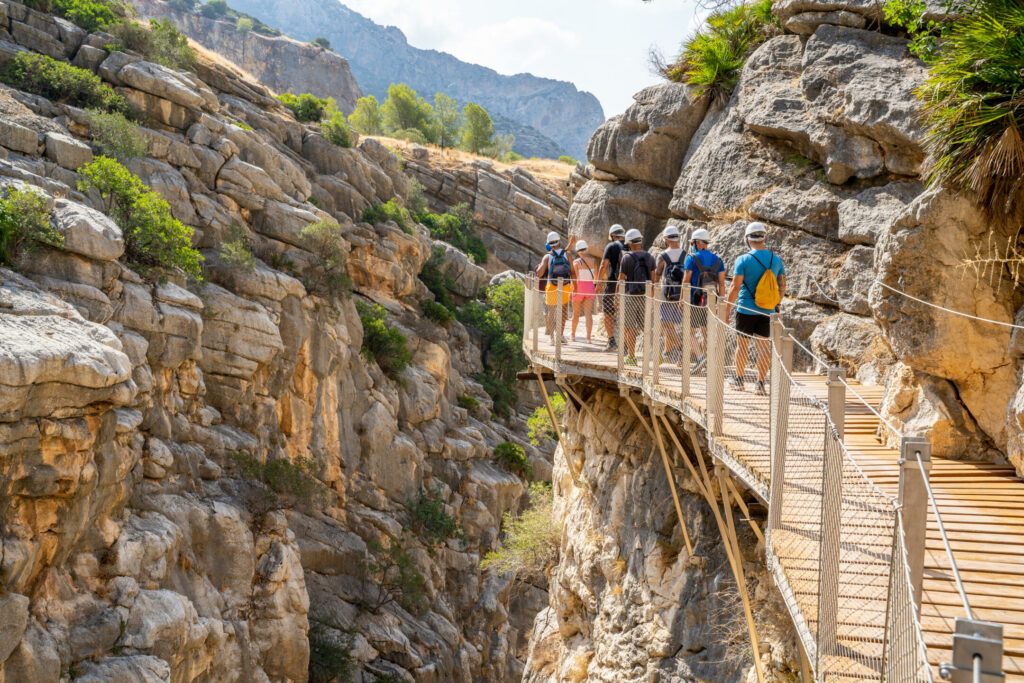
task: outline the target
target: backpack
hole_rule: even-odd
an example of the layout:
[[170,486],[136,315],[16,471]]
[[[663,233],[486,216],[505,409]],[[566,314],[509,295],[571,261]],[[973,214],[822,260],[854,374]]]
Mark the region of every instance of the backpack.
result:
[[707,305],[708,297],[707,290],[715,288],[718,278],[718,272],[722,263],[717,255],[711,266],[705,267],[702,263],[699,257],[699,253],[693,254],[693,261],[697,268],[696,280],[693,284],[693,290],[691,296],[691,302],[694,306],[703,307]]
[[672,261],[667,253],[662,253],[662,257],[666,263],[666,267],[663,276],[664,280],[663,291],[664,296],[667,301],[679,301],[681,293],[681,287],[684,277],[685,272],[682,266],[683,260],[685,256],[685,252],[681,252],[678,261]]
[[632,277],[628,279],[625,285],[625,293],[632,295],[646,294],[646,283],[651,280],[651,272],[648,260],[650,258],[648,252],[641,250],[642,251],[631,252],[627,255],[636,260],[632,273]]
[[745,281],[744,284],[753,296],[755,304],[760,308],[767,310],[774,310],[781,302],[781,297],[776,276],[771,269],[774,259],[774,254],[772,251],[769,264],[766,268],[751,252],[751,257],[760,265],[765,269],[759,280],[754,291],[751,291],[749,286]]
[[547,277],[548,281],[557,284],[557,280],[560,278],[568,280],[571,276],[571,266],[566,254],[566,250],[552,250],[550,254],[550,259]]

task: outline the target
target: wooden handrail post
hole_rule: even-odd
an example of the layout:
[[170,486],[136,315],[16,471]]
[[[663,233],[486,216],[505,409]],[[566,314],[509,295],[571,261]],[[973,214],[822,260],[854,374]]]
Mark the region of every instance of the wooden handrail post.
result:
[[562,348],[563,310],[563,298],[564,278],[558,278],[557,283],[557,296],[555,318],[555,324],[553,332],[553,336],[555,344],[555,360],[556,369],[560,368]]
[[654,296],[651,304],[653,324],[652,325],[652,345],[653,364],[651,372],[651,390],[652,394],[657,391],[657,387],[660,377],[660,371],[662,359],[663,346],[662,341],[663,327],[661,319],[661,309],[664,290],[663,284],[659,282],[655,287],[654,292]]
[[692,329],[691,292],[689,283],[685,283],[681,288],[680,301],[682,308],[681,370],[681,410],[685,409],[685,401],[690,392],[690,384],[692,369]]
[[[902,521],[915,604],[920,614],[928,512],[928,494],[923,478],[931,470],[931,445],[927,439],[919,437],[902,437],[900,444],[900,470],[898,499],[902,509]],[[919,453],[921,464],[917,463]]]
[[837,640],[840,547],[842,518],[843,451],[841,445],[835,442],[831,433],[826,429],[823,440],[821,518],[819,555],[818,626],[818,667],[820,671],[823,658],[836,654]]
[[640,363],[640,387],[644,386],[649,376],[650,368],[654,351],[653,328],[652,321],[653,283],[648,280],[645,285],[644,297],[643,324],[643,332],[642,336],[643,342],[642,354],[639,359]]
[[624,373],[625,324],[625,307],[627,302],[625,292],[623,280],[619,280],[616,285],[615,292],[616,308],[616,342],[617,364],[617,374],[620,380]]
[[838,367],[832,367],[827,370],[828,408],[830,417],[841,440],[844,440],[845,431],[846,375],[845,369]]
[[532,350],[535,355],[539,349],[539,324],[540,316],[538,316],[538,310],[543,310],[542,308],[538,309],[538,302],[540,298],[539,280],[535,277],[532,278],[531,295],[532,302],[531,307],[531,318],[529,322],[532,329]]
[[789,405],[791,390],[789,378],[785,370],[783,349],[788,345],[791,355],[793,341],[779,323],[773,326],[776,352],[772,354],[770,408],[770,448],[771,462],[769,496],[769,540],[771,530],[779,527],[782,521],[785,485],[785,465],[788,429]]
[[727,301],[713,292],[709,292],[707,309],[708,357],[707,389],[709,429],[714,437],[722,433],[724,417],[725,365],[726,338],[724,323]]

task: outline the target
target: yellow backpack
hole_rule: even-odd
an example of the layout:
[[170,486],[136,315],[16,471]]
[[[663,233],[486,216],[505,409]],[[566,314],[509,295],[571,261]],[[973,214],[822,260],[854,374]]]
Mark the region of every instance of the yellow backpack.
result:
[[[777,279],[771,267],[773,264],[774,255],[773,252],[769,263],[757,284],[754,294],[754,300],[756,305],[760,308],[767,310],[774,310],[781,302],[781,297]],[[759,264],[763,266],[759,260],[751,254],[751,255]]]

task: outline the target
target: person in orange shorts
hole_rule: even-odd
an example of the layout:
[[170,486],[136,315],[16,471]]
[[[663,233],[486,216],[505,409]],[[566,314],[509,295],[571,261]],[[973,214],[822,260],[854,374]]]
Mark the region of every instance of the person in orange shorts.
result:
[[588,245],[586,241],[578,240],[575,246],[577,257],[572,264],[575,289],[573,297],[573,309],[574,313],[571,338],[574,343],[577,338],[577,329],[581,318],[586,317],[586,340],[588,344],[592,342],[593,316],[593,309],[596,297],[596,269],[598,265],[593,257],[588,254]]
[[[557,331],[564,341],[564,327],[567,321],[569,310],[568,306],[571,300],[573,289],[573,271],[569,256],[565,248],[561,246],[561,239],[557,232],[552,231],[547,234],[547,246],[548,252],[541,261],[536,270],[540,285],[545,290],[545,302],[546,306],[545,327],[547,335],[553,338],[553,334],[558,306],[562,306],[561,330]],[[561,301],[559,305],[558,286],[559,279],[563,281]]]

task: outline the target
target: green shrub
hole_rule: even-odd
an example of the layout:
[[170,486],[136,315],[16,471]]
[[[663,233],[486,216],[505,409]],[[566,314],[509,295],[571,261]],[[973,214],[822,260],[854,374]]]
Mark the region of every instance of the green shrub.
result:
[[419,222],[421,216],[428,212],[428,202],[425,193],[425,188],[416,178],[410,178],[406,200],[406,205],[411,215]]
[[524,283],[517,279],[509,279],[487,288],[485,301],[472,301],[458,309],[456,317],[477,334],[484,359],[484,372],[475,376],[494,401],[495,412],[501,415],[509,415],[516,400],[514,385],[518,372],[527,366],[527,361],[522,349]]
[[417,216],[417,220],[429,229],[432,238],[449,243],[467,254],[474,263],[484,263],[487,258],[487,248],[476,231],[473,214],[467,203],[460,203],[444,214],[424,213]]
[[371,612],[378,613],[382,607],[391,602],[397,602],[413,615],[421,615],[425,613],[428,605],[425,579],[419,571],[412,557],[398,540],[392,539],[387,549],[375,541],[367,544],[373,557],[367,568],[370,576],[376,582],[377,594],[366,606]]
[[352,283],[347,271],[347,254],[340,224],[332,220],[319,220],[304,227],[300,232],[300,238],[305,248],[315,256],[316,269],[304,273],[304,282],[309,290],[336,297],[351,292]]
[[512,148],[515,143],[515,137],[511,134],[497,134],[492,137],[491,143],[487,145],[480,150],[480,154],[487,156],[506,163],[513,160],[513,153]]
[[45,55],[27,52],[18,52],[14,58],[0,74],[0,80],[16,88],[59,102],[67,103],[77,107],[94,108],[110,112],[130,113],[129,102],[106,85],[92,72],[51,58]]
[[380,135],[383,131],[383,120],[378,101],[374,95],[368,95],[357,99],[355,108],[348,119],[349,125],[360,134],[369,135]]
[[494,450],[494,457],[512,473],[525,479],[529,479],[532,475],[532,467],[522,446],[515,443],[506,441],[497,445]]
[[119,3],[102,0],[52,0],[51,4],[53,12],[90,32],[106,28],[120,21],[126,14],[126,8]]
[[554,517],[552,488],[549,484],[535,482],[530,485],[528,508],[517,517],[508,511],[503,517],[503,539],[501,548],[487,553],[481,563],[481,569],[493,568],[502,573],[533,575],[542,575],[557,563],[559,548],[560,528]]
[[[558,441],[558,431],[552,421],[545,405],[541,405],[535,409],[528,419],[528,436],[531,444],[538,446],[548,440]],[[557,420],[563,420],[566,408],[566,400],[564,394],[556,393],[550,396],[551,406]]]
[[204,17],[213,18],[220,18],[227,14],[228,10],[228,6],[226,0],[209,0],[200,7],[200,12]]
[[419,275],[420,279],[434,296],[436,301],[450,312],[454,313],[457,307],[451,296],[454,284],[450,276],[441,271],[441,266],[445,253],[444,246],[433,246],[430,258],[426,261]]
[[471,413],[476,411],[479,406],[479,401],[473,396],[465,394],[458,396],[457,401],[458,406],[470,412]]
[[225,265],[243,272],[251,272],[255,270],[256,260],[251,250],[250,241],[246,229],[237,224],[233,224],[219,250],[220,259]]
[[425,300],[422,305],[423,312],[426,318],[436,323],[444,325],[450,322],[454,319],[454,315],[445,305],[433,300]]
[[248,33],[252,31],[254,27],[253,19],[243,16],[239,16],[236,22],[236,30],[240,33]]
[[352,654],[353,634],[311,616],[309,632],[309,683],[333,683],[350,681],[354,670],[355,661]]
[[408,234],[412,234],[413,219],[408,210],[399,203],[397,199],[393,198],[383,203],[376,203],[365,209],[362,217],[363,221],[374,225],[386,222],[390,220],[396,223],[402,231]]
[[457,519],[445,511],[445,504],[439,493],[422,489],[416,498],[407,503],[407,508],[409,512],[411,528],[428,548],[434,548],[444,543],[449,539],[462,537],[463,533]]
[[480,153],[483,149],[492,144],[494,137],[493,123],[487,110],[475,103],[469,103],[464,107],[463,114],[464,122],[462,137],[462,147],[471,153]]
[[395,378],[407,367],[412,358],[405,335],[398,329],[388,324],[386,310],[378,304],[367,304],[361,301],[356,303],[363,330],[362,354],[367,358],[375,360],[383,372],[390,377]]
[[331,50],[331,46],[330,42],[327,38],[323,37],[318,37],[310,42],[314,45],[322,49],[327,50]]
[[330,142],[338,146],[347,148],[352,146],[352,135],[344,116],[341,112],[336,110],[329,115],[326,119],[322,121],[321,126],[325,138]]
[[144,268],[163,268],[178,269],[188,276],[200,281],[202,256],[191,245],[193,230],[173,217],[168,203],[116,160],[100,155],[80,169],[79,189],[84,192],[96,189],[107,203],[107,212],[121,228],[125,239],[126,256],[129,261]]
[[22,256],[35,248],[38,243],[54,246],[62,246],[64,236],[54,228],[50,220],[50,212],[47,198],[39,192],[26,188],[9,187],[4,197],[0,198],[0,262],[12,266],[17,265]]
[[275,509],[289,509],[296,508],[309,512],[322,508],[326,499],[326,487],[316,478],[314,462],[307,458],[300,458],[293,462],[285,458],[277,458],[263,462],[251,455],[241,452],[234,452],[231,457],[241,476],[247,479],[252,484],[256,484],[262,496],[249,497],[250,508],[255,508],[262,512]]
[[142,55],[147,59],[173,69],[184,70],[194,70],[197,58],[194,49],[189,45],[187,37],[183,34],[167,19],[151,20],[146,24],[134,21],[125,21],[111,27],[108,31],[119,40],[111,49],[132,51]]
[[129,120],[119,112],[104,112],[100,110],[90,110],[88,114],[89,126],[89,134],[95,148],[100,154],[124,161],[133,158],[145,156],[147,152],[147,141],[137,124]]
[[416,144],[424,145],[429,143],[428,139],[420,130],[412,128],[406,129],[398,129],[391,132],[389,136]]
[[691,38],[685,42],[681,53],[673,64],[660,66],[663,75],[670,80],[687,83],[693,86],[697,95],[707,94],[719,100],[725,100],[735,87],[746,58],[763,42],[780,31],[778,20],[771,12],[772,0],[756,0],[714,12],[706,19],[706,25]]
[[558,161],[565,164],[573,166],[577,165],[579,162],[578,160],[568,155],[562,155],[558,157]]
[[290,93],[284,93],[276,97],[280,102],[293,113],[296,119],[301,122],[316,122],[324,118],[329,104],[329,100],[320,98],[310,93],[302,93],[297,95]]
[[236,121],[232,124],[245,131],[249,131],[250,132],[254,130],[251,125],[243,121]]
[[975,194],[980,204],[998,217],[1014,217],[1018,222],[1024,206],[1024,67],[1024,5],[1015,0],[980,0],[972,9],[956,19],[928,64],[928,75],[918,94],[923,104],[923,114],[927,129],[925,140],[929,155],[930,181],[933,185],[944,184]]

